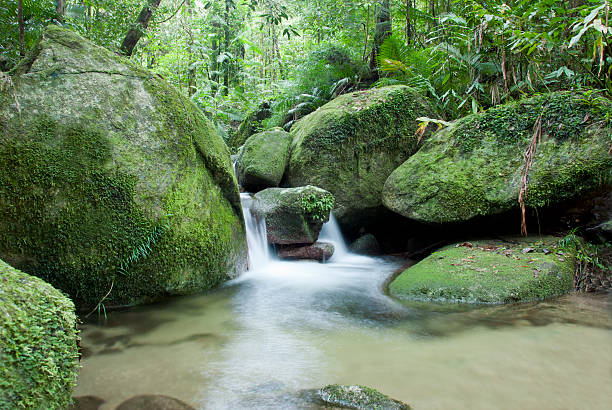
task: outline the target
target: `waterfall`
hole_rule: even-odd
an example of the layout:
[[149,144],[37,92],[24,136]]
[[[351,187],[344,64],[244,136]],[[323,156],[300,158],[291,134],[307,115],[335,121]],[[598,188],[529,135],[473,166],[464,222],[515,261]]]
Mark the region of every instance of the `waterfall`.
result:
[[250,270],[258,270],[272,261],[272,258],[267,239],[265,219],[257,220],[251,213],[252,204],[254,200],[249,193],[240,193],[243,210],[244,220],[245,220],[249,262]]
[[328,222],[324,224],[320,233],[319,237],[319,241],[332,243],[335,249],[332,258],[334,260],[343,259],[349,252],[349,251],[333,213],[330,213],[330,217]]

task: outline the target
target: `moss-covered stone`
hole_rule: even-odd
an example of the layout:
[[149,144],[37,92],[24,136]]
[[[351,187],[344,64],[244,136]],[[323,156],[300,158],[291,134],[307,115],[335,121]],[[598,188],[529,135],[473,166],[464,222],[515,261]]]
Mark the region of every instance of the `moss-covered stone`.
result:
[[496,304],[538,300],[569,293],[573,288],[573,263],[569,257],[557,251],[558,238],[546,237],[541,239],[529,238],[525,239],[519,238],[510,242],[500,240],[480,241],[451,245],[440,250],[400,274],[389,286],[390,294],[402,299],[449,302]]
[[67,293],[81,306],[94,306],[112,289],[104,304],[133,304],[157,299],[165,295],[192,293],[213,287],[243,270],[246,263],[246,242],[239,195],[227,148],[212,125],[195,106],[162,79],[64,29],[49,25],[35,51],[12,72],[14,87],[0,94],[0,256],[21,270],[41,277]]
[[239,147],[245,144],[246,141],[254,134],[262,131],[262,121],[268,118],[272,115],[269,103],[264,102],[255,110],[247,115],[247,116],[240,125],[237,131],[231,135],[227,142],[230,149],[235,150]]
[[340,96],[299,121],[291,130],[293,137],[291,156],[284,183],[289,186],[316,185],[329,191],[337,198],[334,213],[342,227],[356,229],[378,213],[382,208],[381,193],[385,180],[392,171],[417,150],[417,117],[434,115],[430,106],[417,91],[405,86],[389,86]]
[[274,128],[274,129],[253,135],[246,142],[238,160],[236,168],[239,182],[244,189],[250,192],[256,192],[262,189],[273,187],[278,187],[284,174],[289,158],[289,150],[291,142],[291,135],[280,128]]
[[259,218],[265,218],[268,242],[274,244],[310,244],[316,241],[322,227],[323,223],[327,221],[334,204],[334,197],[329,192],[314,186],[307,186],[294,188],[269,188],[259,192],[254,196],[255,200],[252,209],[253,214]]
[[467,116],[431,137],[420,150],[390,175],[383,189],[383,203],[391,210],[412,219],[437,223],[465,221],[477,216],[496,214],[518,208],[518,196],[525,152],[534,134],[534,125],[541,114],[541,141],[537,146],[529,176],[528,188],[525,200],[528,207],[544,207],[560,203],[609,186],[612,181],[612,157],[609,153],[612,132],[607,120],[612,110],[608,100],[578,93],[558,92],[538,96],[494,108],[482,113]]
[[71,400],[72,389],[75,385],[78,368],[76,317],[73,303],[59,291],[43,281],[19,271],[0,259],[0,409],[66,409]]
[[318,395],[325,403],[345,408],[369,410],[409,410],[410,406],[394,399],[392,399],[374,389],[365,386],[355,385],[351,386],[343,385],[329,385],[322,388],[318,391]]

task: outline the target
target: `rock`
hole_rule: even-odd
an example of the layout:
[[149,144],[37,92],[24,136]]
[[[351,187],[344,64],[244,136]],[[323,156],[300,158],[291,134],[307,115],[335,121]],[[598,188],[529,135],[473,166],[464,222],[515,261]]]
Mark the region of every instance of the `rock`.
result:
[[280,248],[277,252],[277,256],[282,259],[314,260],[324,262],[330,259],[334,252],[334,248],[333,244],[324,242],[315,242],[317,243],[306,245],[288,245]]
[[187,294],[211,288],[243,271],[246,265],[246,238],[238,190],[227,148],[212,124],[197,107],[157,75],[135,66],[128,60],[93,44],[70,31],[52,25],[47,27],[33,53],[19,64],[11,74],[15,86],[0,92],[0,168],[11,172],[0,172],[0,256],[18,268],[47,280],[71,296],[80,308],[93,307],[112,289],[104,305],[143,303],[171,294]]
[[341,385],[329,385],[319,390],[319,397],[326,403],[337,406],[341,406],[345,408],[371,410],[371,409],[388,410],[406,410],[411,409],[409,405],[393,399],[369,387],[355,385],[351,386]]
[[121,403],[115,410],[194,410],[194,408],[187,404],[177,399],[162,395],[143,395],[139,396],[136,396]]
[[[553,253],[545,254],[542,250],[556,247],[559,238],[547,237],[541,238],[536,239],[518,239],[512,242],[497,240],[471,242],[474,247],[469,247],[464,244],[451,245],[441,249],[403,272],[389,285],[390,295],[403,299],[445,302],[476,303],[495,304],[539,300],[568,293],[573,289],[573,264]],[[534,251],[526,254],[520,251],[526,246],[534,247]]]
[[261,122],[266,119],[271,117],[272,113],[268,102],[263,102],[257,109],[252,112],[244,119],[239,128],[228,140],[227,144],[231,149],[235,149],[244,144],[249,137],[261,130]]
[[311,244],[316,242],[323,223],[327,221],[334,203],[334,198],[328,191],[312,186],[294,188],[269,188],[258,193],[254,196],[255,200],[252,211],[257,218],[265,218],[268,242],[272,244]]
[[273,187],[277,187],[281,181],[287,165],[289,157],[289,149],[291,142],[291,135],[280,128],[274,128],[274,129],[253,135],[246,142],[237,163],[236,169],[239,182],[244,189],[249,192],[256,192],[262,189]]
[[352,243],[349,247],[350,251],[358,254],[375,256],[381,254],[381,249],[377,239],[374,235],[368,233],[361,236]]
[[75,385],[79,367],[78,358],[76,319],[74,304],[62,293],[40,279],[21,272],[0,259],[0,408],[5,409],[30,408],[35,409],[66,409],[70,403],[72,390]]
[[417,150],[417,118],[421,116],[434,116],[432,109],[419,92],[404,86],[390,86],[342,95],[302,119],[293,126],[291,132],[293,139],[290,159],[283,184],[290,186],[314,185],[330,191],[336,198],[335,216],[342,227],[346,231],[370,224],[380,223],[377,219],[384,210],[381,201],[381,192],[385,181],[391,172]]
[[539,208],[562,203],[604,189],[612,183],[612,158],[609,154],[611,130],[602,119],[612,111],[602,97],[592,98],[580,93],[555,92],[496,107],[485,112],[468,116],[457,121],[428,140],[417,154],[411,157],[391,174],[385,184],[383,192],[383,203],[391,210],[409,218],[425,222],[441,223],[466,221],[481,215],[487,216],[518,209],[518,197],[525,152],[534,134],[534,124],[541,114],[542,140],[537,146],[531,169],[525,202],[528,207]]
[[89,396],[81,396],[73,398],[73,403],[70,405],[69,410],[96,410],[100,409],[105,402],[105,400],[95,396],[87,395]]

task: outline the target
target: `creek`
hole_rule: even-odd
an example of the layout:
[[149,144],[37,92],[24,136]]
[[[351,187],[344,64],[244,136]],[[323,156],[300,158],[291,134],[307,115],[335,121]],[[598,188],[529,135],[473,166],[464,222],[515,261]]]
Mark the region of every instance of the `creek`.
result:
[[270,409],[315,408],[300,391],[333,383],[366,385],[421,409],[609,409],[612,392],[612,294],[574,294],[543,302],[501,306],[467,306],[401,302],[387,296],[383,290],[386,280],[401,266],[402,261],[353,255],[347,250],[335,220],[325,223],[320,239],[335,244],[336,252],[328,263],[282,261],[275,259],[265,240],[265,226],[250,217],[248,195],[242,194],[249,245],[250,270],[213,292],[169,300],[159,304],[111,312],[106,316],[85,321],[82,326],[83,362],[74,396],[95,396],[105,401],[100,409],[112,409],[133,395],[160,394],[174,397],[201,409]]

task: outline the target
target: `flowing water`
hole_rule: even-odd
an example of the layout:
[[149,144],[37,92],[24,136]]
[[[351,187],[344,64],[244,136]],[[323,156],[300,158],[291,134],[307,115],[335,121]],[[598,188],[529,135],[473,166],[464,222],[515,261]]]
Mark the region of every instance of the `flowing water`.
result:
[[[326,224],[319,239],[334,243],[337,251],[328,263],[276,261],[265,240],[265,221],[254,220],[247,211],[245,215],[248,231],[250,270],[216,291],[202,295],[179,298],[160,304],[113,313],[83,324],[82,341],[84,356],[75,396],[94,396],[102,402],[101,409],[111,409],[132,396],[162,393],[203,409],[274,409],[315,408],[302,391],[333,383],[369,385],[418,409],[612,409],[612,294],[570,295],[546,302],[494,307],[472,307],[399,302],[383,294],[384,282],[401,266],[398,260],[360,256],[349,253],[335,221]],[[245,211],[250,207],[248,195],[242,195]]]

